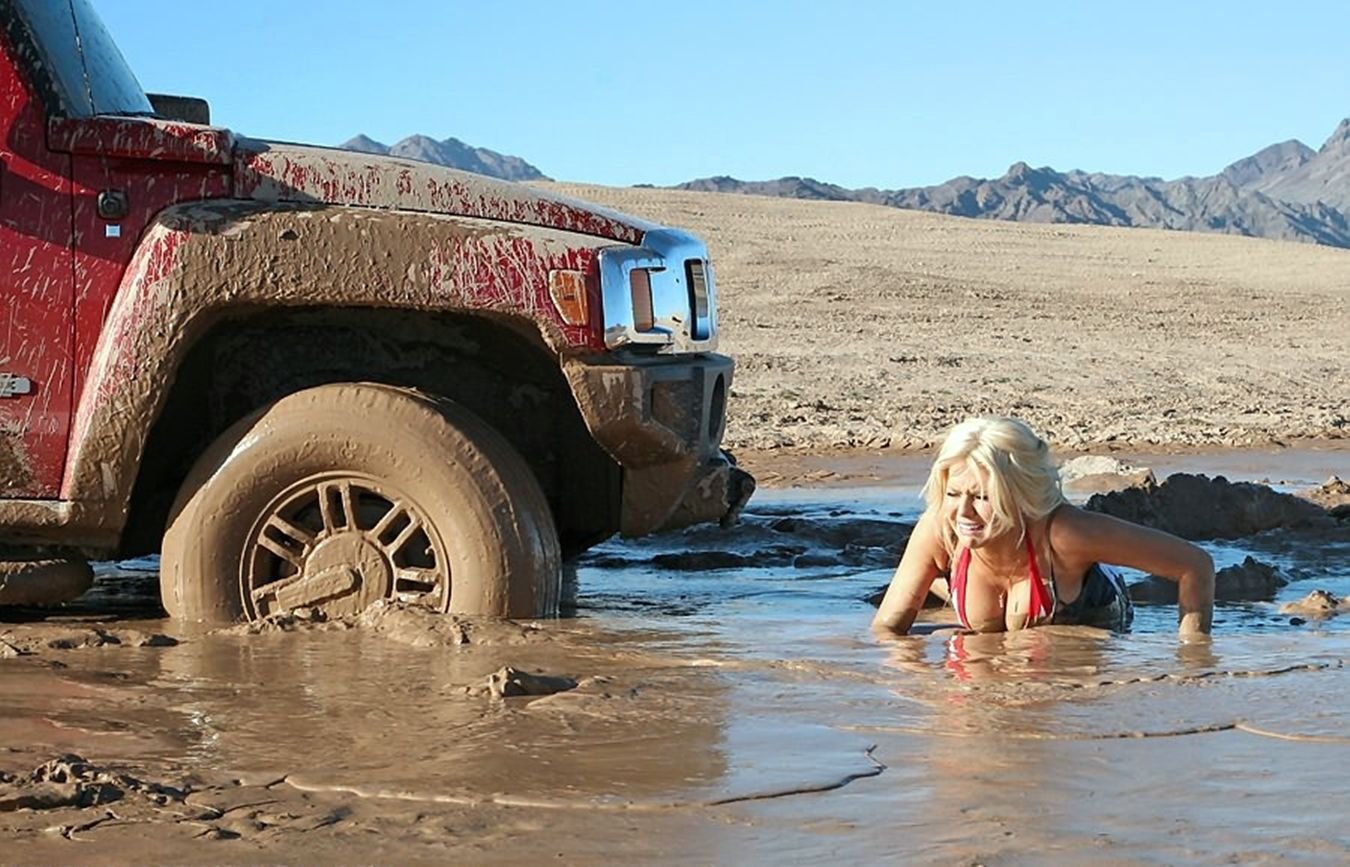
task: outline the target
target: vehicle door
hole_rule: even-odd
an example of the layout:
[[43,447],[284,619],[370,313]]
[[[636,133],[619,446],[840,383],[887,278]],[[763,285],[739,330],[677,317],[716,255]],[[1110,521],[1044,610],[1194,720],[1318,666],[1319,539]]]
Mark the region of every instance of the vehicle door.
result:
[[19,26],[13,17],[0,28],[0,498],[58,498],[64,469],[71,414],[73,318],[72,198],[70,157],[48,151],[46,144],[46,113],[42,98],[29,75],[38,67],[31,45],[25,47]]

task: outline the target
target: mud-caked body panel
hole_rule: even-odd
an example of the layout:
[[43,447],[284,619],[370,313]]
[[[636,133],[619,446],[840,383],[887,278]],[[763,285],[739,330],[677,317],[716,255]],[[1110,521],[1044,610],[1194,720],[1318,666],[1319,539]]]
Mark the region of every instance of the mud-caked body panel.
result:
[[630,244],[639,243],[647,232],[660,228],[656,224],[523,185],[419,161],[308,146],[240,139],[235,153],[235,195],[240,198],[269,202],[320,203],[358,207],[447,214],[575,232]]
[[435,215],[328,206],[270,204],[223,200],[168,208],[147,231],[111,308],[76,412],[61,499],[70,505],[52,509],[44,524],[66,526],[65,535],[77,545],[103,546],[113,540],[125,522],[131,489],[150,428],[159,415],[178,370],[192,346],[222,319],[263,309],[329,307],[399,308],[432,312],[459,311],[511,320],[555,356],[586,340],[584,327],[566,323],[550,299],[547,280],[552,269],[590,273],[600,239],[547,229]]

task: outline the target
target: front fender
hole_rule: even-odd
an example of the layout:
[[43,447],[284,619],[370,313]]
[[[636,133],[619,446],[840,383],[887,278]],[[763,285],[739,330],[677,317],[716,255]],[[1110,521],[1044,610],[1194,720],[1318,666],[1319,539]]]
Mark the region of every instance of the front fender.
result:
[[[598,248],[610,242],[590,236],[530,226],[426,213],[309,204],[277,205],[230,199],[167,208],[149,227],[110,307],[77,405],[61,494],[71,507],[70,523],[88,529],[84,544],[106,544],[126,523],[133,486],[148,434],[158,418],[178,370],[192,345],[225,315],[271,307],[378,307],[438,311],[460,310],[513,318],[534,329],[555,354],[604,348],[597,326],[566,323],[549,297],[549,273],[556,270],[597,274]],[[600,301],[595,280],[586,279],[589,309],[598,317]]]

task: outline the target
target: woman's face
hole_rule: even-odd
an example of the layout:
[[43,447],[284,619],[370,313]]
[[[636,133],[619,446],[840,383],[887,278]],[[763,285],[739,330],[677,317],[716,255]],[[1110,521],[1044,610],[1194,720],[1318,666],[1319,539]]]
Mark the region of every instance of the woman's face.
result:
[[987,496],[987,475],[979,468],[968,463],[955,467],[949,475],[944,493],[943,516],[954,529],[959,543],[971,548],[978,548],[991,542],[990,522],[993,512]]

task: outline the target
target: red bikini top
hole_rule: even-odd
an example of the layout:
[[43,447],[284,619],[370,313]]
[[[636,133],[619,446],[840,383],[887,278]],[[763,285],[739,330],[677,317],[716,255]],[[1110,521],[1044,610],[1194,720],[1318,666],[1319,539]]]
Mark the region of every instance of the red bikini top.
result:
[[[1051,615],[1054,608],[1054,600],[1042,579],[1034,550],[1029,535],[1026,540],[1026,548],[1028,556],[1028,570],[1031,581],[1031,592],[1030,609],[1027,622],[1032,624]],[[966,628],[970,628],[964,612],[965,595],[971,551],[969,547],[961,549],[952,574],[951,589],[952,602],[961,625]]]

